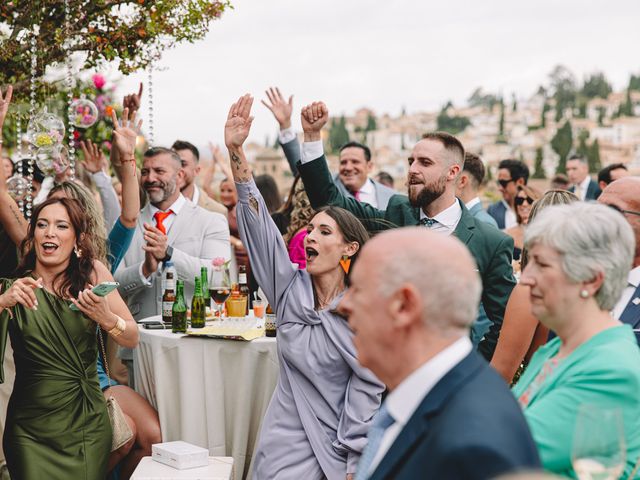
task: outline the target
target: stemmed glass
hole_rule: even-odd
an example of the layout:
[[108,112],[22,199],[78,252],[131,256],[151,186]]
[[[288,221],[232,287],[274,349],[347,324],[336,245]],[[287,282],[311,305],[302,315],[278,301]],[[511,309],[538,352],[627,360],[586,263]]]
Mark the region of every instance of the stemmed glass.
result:
[[606,409],[591,405],[581,405],[578,411],[572,446],[572,464],[577,477],[581,480],[618,480],[623,473],[626,459],[626,448],[624,434],[624,428],[621,409],[617,408]]
[[214,301],[216,309],[214,316],[221,319],[222,315],[222,306],[230,295],[231,291],[231,284],[229,270],[228,266],[221,266],[213,268],[209,283],[210,296]]

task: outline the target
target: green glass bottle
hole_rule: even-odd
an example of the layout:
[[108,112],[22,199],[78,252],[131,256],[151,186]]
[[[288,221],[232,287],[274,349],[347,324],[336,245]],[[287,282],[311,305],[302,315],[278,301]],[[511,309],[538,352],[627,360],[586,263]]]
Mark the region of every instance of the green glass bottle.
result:
[[205,267],[201,267],[201,286],[206,309],[210,311],[211,307],[211,299],[209,287],[208,274],[208,269]]
[[176,298],[173,304],[172,311],[172,333],[186,333],[187,327],[187,307],[184,298],[184,284],[182,280],[177,280],[177,289]]
[[202,292],[201,281],[200,277],[195,277],[195,288],[191,306],[191,328],[204,328],[205,324],[206,316],[205,301]]

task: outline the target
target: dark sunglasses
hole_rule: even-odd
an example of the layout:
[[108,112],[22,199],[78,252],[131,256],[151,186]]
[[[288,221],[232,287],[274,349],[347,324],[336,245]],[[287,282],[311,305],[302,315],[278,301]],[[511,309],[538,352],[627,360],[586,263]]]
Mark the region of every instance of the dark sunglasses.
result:
[[636,215],[640,216],[640,212],[628,210],[624,210],[615,205],[609,204],[605,204],[609,207],[618,212],[622,214],[627,214]]
[[533,204],[535,200],[529,196],[525,197],[516,196],[514,201],[516,206],[520,206],[524,204],[525,200],[529,205],[533,205]]
[[501,186],[502,188],[506,188],[508,184],[514,181],[513,179],[508,179],[510,180],[497,180],[497,184]]

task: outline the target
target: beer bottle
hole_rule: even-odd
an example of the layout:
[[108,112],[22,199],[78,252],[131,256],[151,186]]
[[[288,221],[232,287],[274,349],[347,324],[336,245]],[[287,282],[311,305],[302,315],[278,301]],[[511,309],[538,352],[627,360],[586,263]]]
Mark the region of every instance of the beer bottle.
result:
[[173,303],[172,310],[172,333],[186,333],[187,321],[187,307],[184,298],[184,286],[183,281],[179,280],[177,282],[177,290],[175,302]]
[[209,287],[208,275],[208,271],[207,267],[202,266],[201,269],[201,285],[206,311],[210,313],[211,305],[211,299]]
[[265,335],[268,337],[276,337],[276,318],[274,313],[270,305],[271,304],[267,304],[265,315]]
[[175,272],[175,269],[171,268],[170,262],[166,262],[168,267],[165,272],[164,289],[162,300],[162,320],[166,327],[167,326],[172,324],[172,310],[176,297],[175,291],[176,289],[175,282],[176,280],[174,276]]
[[204,298],[202,293],[201,282],[200,277],[195,277],[195,287],[194,294],[192,299],[191,308],[191,328],[204,328],[205,324],[206,316]]
[[239,294],[246,298],[246,310],[244,316],[248,316],[249,312],[249,306],[250,294],[248,286],[246,269],[246,265],[240,265],[238,274]]

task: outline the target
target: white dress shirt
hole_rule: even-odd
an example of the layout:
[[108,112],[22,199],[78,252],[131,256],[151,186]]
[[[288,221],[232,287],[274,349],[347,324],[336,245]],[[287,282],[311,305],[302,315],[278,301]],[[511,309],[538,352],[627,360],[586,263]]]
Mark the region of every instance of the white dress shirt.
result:
[[371,465],[369,473],[372,473],[391,447],[396,439],[421,403],[437,383],[452,369],[472,351],[472,344],[468,336],[464,336],[429,360],[403,380],[394,390],[390,392],[385,401],[386,408],[395,421],[385,432],[378,450]]
[[366,203],[370,205],[375,208],[378,208],[377,198],[376,197],[375,186],[371,180],[367,178],[366,182],[364,184],[360,189],[358,193],[359,201]]
[[200,197],[200,191],[197,185],[196,186],[194,182],[194,190],[193,197],[191,200],[192,203],[196,205],[198,205],[198,204]]
[[[586,199],[588,187],[591,180],[590,176],[587,175],[583,181],[579,184],[579,190],[580,188],[579,194],[580,200],[585,201]],[[576,187],[578,186],[577,184]]]
[[640,266],[634,268],[629,272],[628,277],[628,284],[625,288],[619,300],[612,311],[612,315],[614,319],[619,319],[625,309],[627,305],[632,299],[634,293],[640,283]]
[[[432,231],[446,235],[451,235],[455,230],[462,216],[462,209],[457,198],[456,198],[451,206],[439,213],[431,219],[437,222],[428,228]],[[430,218],[421,210],[420,211],[420,219]]]
[[518,225],[516,214],[515,212],[505,200],[503,198],[502,202],[506,208],[505,215],[505,230]]
[[280,144],[284,144],[288,143],[296,138],[296,135],[292,126],[288,128],[280,130],[278,136],[279,142]]
[[469,210],[475,206],[475,205],[480,203],[481,202],[479,197],[476,197],[474,198],[465,204],[466,208]]
[[[176,200],[166,211],[171,210],[173,213],[167,216],[163,221],[163,226],[165,227],[165,231],[168,233],[175,218],[179,213],[182,208],[185,204],[187,200],[181,193]],[[139,272],[140,278],[145,285],[150,286],[152,285],[150,278],[143,275],[142,268],[143,264],[140,264]],[[156,212],[161,210],[151,204],[149,204],[151,216],[153,219]]]

